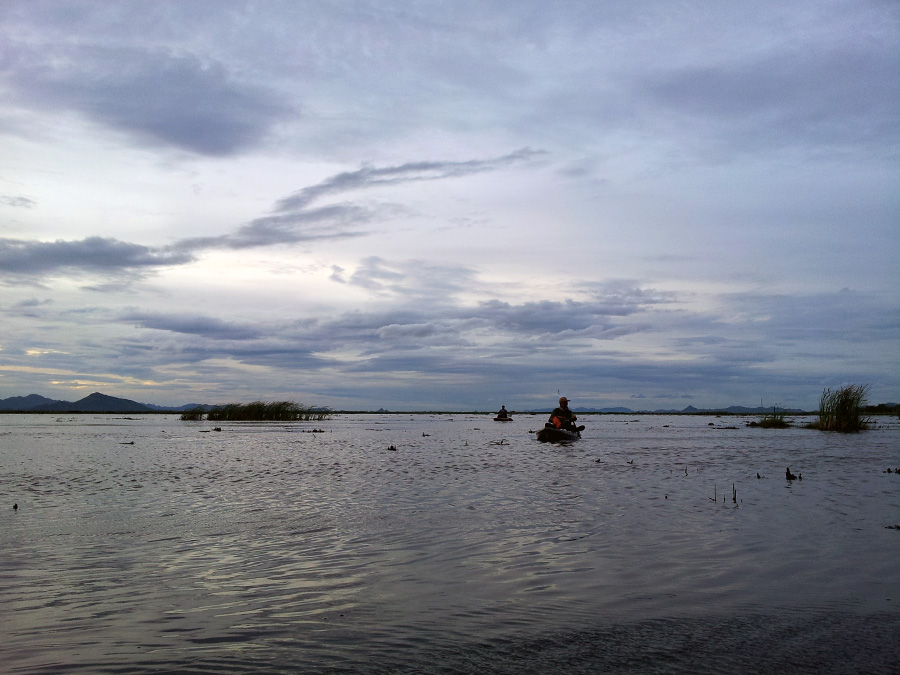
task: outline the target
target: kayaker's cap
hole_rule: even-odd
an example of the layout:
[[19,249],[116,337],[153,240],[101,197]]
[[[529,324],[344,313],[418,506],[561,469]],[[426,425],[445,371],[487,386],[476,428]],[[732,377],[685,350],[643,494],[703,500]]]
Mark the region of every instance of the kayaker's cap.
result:
[[559,402],[561,404],[565,402],[566,403],[568,403],[568,401],[567,397],[563,396],[564,397],[560,397]]

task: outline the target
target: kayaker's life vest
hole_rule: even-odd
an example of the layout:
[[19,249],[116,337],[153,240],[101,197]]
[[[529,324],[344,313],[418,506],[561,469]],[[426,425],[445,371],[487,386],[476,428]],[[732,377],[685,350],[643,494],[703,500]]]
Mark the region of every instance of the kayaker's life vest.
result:
[[551,420],[551,421],[553,425],[556,429],[560,429],[562,425],[562,423],[561,419],[557,416],[553,416]]

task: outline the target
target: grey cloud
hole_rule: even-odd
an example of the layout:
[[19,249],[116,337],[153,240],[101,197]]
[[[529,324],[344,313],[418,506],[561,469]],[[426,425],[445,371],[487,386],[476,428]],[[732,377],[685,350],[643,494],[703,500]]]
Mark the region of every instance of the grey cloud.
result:
[[237,250],[241,249],[358,237],[365,236],[365,232],[354,229],[371,220],[372,211],[351,205],[343,204],[307,210],[303,212],[262,217],[240,226],[232,233],[219,236],[182,239],[171,245],[168,250],[186,252],[225,248]]
[[193,260],[191,254],[180,252],[167,252],[145,246],[123,242],[110,238],[90,237],[77,241],[38,242],[13,239],[0,239],[0,272],[12,277],[25,276],[38,276],[56,273],[61,271],[88,272],[106,274],[112,273],[135,272],[163,266],[184,264]]
[[264,335],[258,328],[243,324],[229,322],[213,317],[190,314],[171,314],[149,313],[133,311],[125,313],[121,317],[122,321],[134,323],[140,327],[169,332],[200,336],[214,340],[251,340],[260,338]]
[[241,227],[232,235],[228,236],[228,245],[233,248],[241,248],[306,241],[361,236],[361,232],[345,229],[363,224],[371,219],[371,211],[354,205],[341,204],[314,209],[306,209],[301,212],[276,215],[256,219]]
[[784,50],[779,53],[767,52],[757,60],[687,67],[662,74],[646,82],[646,92],[655,109],[664,109],[673,113],[704,120],[708,133],[717,134],[724,140],[765,147],[798,144],[833,145],[882,143],[885,137],[895,137],[900,129],[896,107],[900,94],[900,60],[895,49],[869,45],[866,50],[836,45],[830,48]]
[[[413,162],[391,167],[364,167],[358,170],[334,175],[317,184],[306,187],[278,201],[270,214],[243,224],[233,233],[215,237],[184,239],[173,245],[172,250],[187,251],[214,248],[239,249],[264,246],[359,237],[368,234],[360,228],[375,219],[380,214],[379,207],[364,207],[347,201],[313,208],[312,204],[317,200],[367,188],[376,188],[425,181],[441,180],[498,169],[533,158],[544,153],[526,148],[499,157],[458,162]],[[370,259],[350,278],[349,283],[372,289],[388,290],[387,279],[401,279],[374,259]],[[340,283],[346,281],[341,274],[331,278]],[[402,290],[397,286],[391,286],[394,291]]]
[[810,345],[833,341],[840,343],[871,343],[876,340],[894,339],[900,326],[900,307],[892,299],[879,297],[871,293],[855,292],[846,289],[835,293],[819,293],[802,296],[734,294],[725,297],[734,311],[746,317],[747,328],[765,332],[770,340],[800,345]]
[[0,195],[0,204],[16,208],[33,208],[36,204],[35,200],[22,196]]
[[337,283],[346,284],[346,280],[343,275],[345,269],[337,265],[331,265],[332,273],[329,277],[329,279]]
[[364,260],[351,277],[350,283],[370,290],[383,290],[389,287],[397,289],[400,282],[406,278],[406,273],[391,268],[387,262],[380,258],[374,256]]
[[481,303],[481,316],[501,328],[518,332],[534,333],[541,332],[572,337],[588,337],[596,339],[612,339],[643,330],[644,326],[615,326],[612,317],[628,316],[651,306],[672,301],[672,295],[641,288],[635,285],[628,286],[620,282],[611,282],[605,285],[598,285],[592,290],[596,298],[585,302],[572,300],[529,302],[518,305],[492,300]]
[[[123,314],[118,320],[171,333],[179,354],[190,354],[193,359],[228,356],[248,363],[293,368],[302,363],[307,367],[336,367],[337,361],[312,356],[314,353],[350,349],[367,357],[361,362],[341,362],[339,368],[359,372],[377,369],[435,372],[481,372],[484,354],[500,354],[514,362],[525,355],[541,353],[552,354],[557,348],[551,344],[542,345],[529,339],[555,330],[559,339],[611,339],[634,330],[626,327],[595,328],[589,325],[585,332],[568,331],[552,324],[571,306],[563,302],[540,307],[548,313],[547,324],[536,322],[530,327],[499,320],[486,305],[469,307],[447,304],[393,310],[381,313],[349,312],[329,320],[283,323],[269,323],[252,327],[209,317],[132,311]],[[493,334],[496,344],[490,348],[480,344],[478,337],[486,331]],[[240,342],[217,345],[228,340]],[[453,347],[450,351],[433,347]]]
[[53,301],[48,299],[43,300],[36,298],[28,298],[30,299],[23,300],[15,304],[14,307],[19,308],[29,308],[36,307],[44,305],[52,304]]
[[[333,348],[348,347],[373,355],[386,350],[392,352],[416,351],[426,347],[442,346],[475,347],[480,336],[491,334],[500,340],[492,349],[513,356],[555,351],[561,341],[612,340],[651,328],[646,322],[620,325],[608,315],[600,313],[605,309],[602,303],[588,304],[569,301],[532,303],[518,305],[489,301],[473,306],[460,305],[447,300],[443,292],[437,299],[419,299],[404,308],[382,313],[351,312],[329,320],[278,333],[282,339]],[[641,311],[641,307],[635,306],[630,313]],[[399,279],[404,275],[399,272],[393,272]],[[388,283],[396,283],[397,279],[391,278]]]
[[240,81],[220,63],[183,53],[142,49],[41,45],[38,49],[15,44],[5,60],[6,81],[21,106],[79,112],[95,122],[162,144],[205,155],[219,156],[232,154],[258,144],[276,122],[297,113],[272,91],[251,83]]
[[409,324],[403,325],[393,324],[377,329],[376,334],[383,339],[406,338],[425,338],[434,335],[436,331],[435,325],[430,323],[421,323],[419,324]]
[[516,305],[496,300],[492,300],[481,303],[483,316],[495,325],[507,330],[531,333],[536,332],[559,332],[567,330],[583,330],[593,325],[594,314],[581,303],[570,300],[562,302],[546,301],[525,303]]
[[11,305],[9,310],[5,310],[4,313],[17,316],[31,318],[41,318],[44,313],[43,308],[47,307],[53,304],[53,300],[47,299],[42,300],[37,298],[28,298],[15,303]]
[[356,171],[340,173],[316,185],[305,188],[281,200],[276,207],[277,212],[291,212],[304,208],[311,202],[322,197],[354,190],[424,181],[440,180],[493,170],[527,160],[547,153],[529,148],[523,148],[503,156],[484,160],[471,160],[459,162],[443,161],[428,161],[412,162],[390,167],[378,167],[366,166]]
[[395,294],[408,297],[427,297],[437,304],[442,304],[441,299],[466,288],[475,278],[475,271],[460,265],[437,265],[415,260],[393,263],[376,256],[372,256],[363,260],[350,277],[349,283],[375,292]]
[[[240,249],[357,237],[366,235],[359,228],[377,216],[378,209],[343,203],[310,208],[314,199],[362,187],[372,187],[424,180],[435,180],[495,169],[530,158],[540,152],[524,149],[498,158],[460,162],[421,162],[380,169],[368,168],[335,176],[279,201],[273,213],[241,225],[232,233],[211,237],[186,238],[166,247],[156,248],[123,242],[111,238],[91,237],[78,241],[39,242],[0,238],[0,272],[18,276],[40,276],[63,272],[101,272],[139,275],[140,271],[162,266],[187,264],[195,260],[194,253],[219,248]],[[473,274],[464,268],[435,266],[413,261],[409,270],[402,272],[391,270],[384,261],[374,257],[366,260],[349,279],[349,283],[374,290],[412,295],[432,294],[437,289],[458,290]],[[333,274],[331,278],[337,282],[345,282],[343,274]]]

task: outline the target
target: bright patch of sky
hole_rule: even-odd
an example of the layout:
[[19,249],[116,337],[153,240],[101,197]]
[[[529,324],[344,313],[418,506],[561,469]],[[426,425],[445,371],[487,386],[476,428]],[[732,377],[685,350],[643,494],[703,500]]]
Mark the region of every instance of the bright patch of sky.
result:
[[897,179],[900,130],[900,5],[880,0],[772,2],[451,2],[252,2],[176,0],[140,4],[65,0],[6,0],[0,14],[0,398],[34,393],[73,401],[91,390],[157,404],[287,399],[344,409],[521,409],[553,405],[560,391],[577,406],[646,409],[766,404],[813,409],[824,387],[867,383],[873,402],[900,401],[900,191]]

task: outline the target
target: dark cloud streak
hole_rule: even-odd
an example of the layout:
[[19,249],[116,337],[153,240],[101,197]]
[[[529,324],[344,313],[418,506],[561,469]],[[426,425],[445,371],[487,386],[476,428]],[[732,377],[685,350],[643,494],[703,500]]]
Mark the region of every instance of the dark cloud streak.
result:
[[243,324],[229,322],[213,317],[191,314],[168,314],[134,311],[124,313],[121,317],[121,321],[131,322],[142,328],[199,336],[213,340],[251,340],[263,338],[263,333],[258,328]]
[[382,168],[366,166],[352,172],[342,172],[316,185],[305,188],[279,201],[276,207],[276,212],[293,212],[306,207],[313,201],[322,197],[354,190],[424,181],[431,181],[464,176],[496,169],[531,159],[547,153],[529,148],[523,148],[504,156],[485,160],[473,160],[457,162],[443,161],[423,161]]
[[182,252],[167,252],[140,245],[123,242],[111,238],[89,237],[79,241],[69,241],[39,242],[14,239],[0,239],[0,271],[13,277],[50,275],[66,272],[84,272],[107,273],[126,271],[137,272],[168,266],[185,264],[194,260],[190,254]]
[[296,117],[297,111],[273,91],[238,79],[221,63],[187,54],[157,49],[142,49],[119,47],[41,45],[37,48],[13,43],[4,60],[7,84],[21,106],[38,110],[76,111],[94,122],[134,135],[148,141],[203,155],[220,156],[235,154],[259,144],[274,124],[283,119]]
[[[543,153],[526,148],[501,157],[461,162],[415,162],[384,168],[365,167],[355,172],[341,173],[278,201],[272,213],[239,226],[233,233],[209,237],[186,238],[164,247],[155,248],[101,237],[89,237],[79,241],[40,242],[0,238],[0,272],[17,278],[50,276],[65,273],[117,273],[141,276],[154,268],[187,264],[196,261],[195,254],[217,249],[243,249],[360,237],[369,234],[361,228],[376,217],[378,209],[345,202],[312,207],[313,200],[367,187],[380,187],[427,180],[439,180],[499,169]],[[382,288],[386,279],[396,277],[372,257],[350,280],[351,284],[369,288]]]

